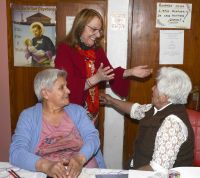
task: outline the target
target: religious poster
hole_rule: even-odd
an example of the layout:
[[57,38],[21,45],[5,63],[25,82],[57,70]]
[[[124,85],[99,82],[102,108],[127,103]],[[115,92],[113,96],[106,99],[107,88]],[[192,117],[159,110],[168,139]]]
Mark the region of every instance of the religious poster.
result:
[[162,3],[158,2],[157,5],[157,10],[156,23],[156,27],[159,28],[177,28],[190,29],[191,23],[192,4],[186,3]]
[[32,6],[20,5],[12,4],[12,16],[13,32],[14,66],[35,67],[54,67],[55,52],[56,32],[56,22],[55,18],[56,6]]

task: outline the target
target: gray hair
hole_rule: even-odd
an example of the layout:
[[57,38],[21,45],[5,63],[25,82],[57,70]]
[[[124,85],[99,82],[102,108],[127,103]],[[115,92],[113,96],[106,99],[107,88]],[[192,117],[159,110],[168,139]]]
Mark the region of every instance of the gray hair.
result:
[[158,71],[158,75],[156,79],[157,81],[157,86],[159,93],[168,96],[168,101],[174,104],[183,104],[187,103],[187,99],[192,87],[191,81],[188,75],[183,71],[179,69],[171,67],[163,67]]
[[53,87],[54,83],[57,79],[59,77],[64,77],[66,80],[67,75],[66,71],[57,69],[46,69],[42,71],[41,71],[35,76],[34,83],[34,87],[35,95],[37,96],[38,100],[38,101],[42,101],[43,98],[41,94],[42,89],[51,89]]

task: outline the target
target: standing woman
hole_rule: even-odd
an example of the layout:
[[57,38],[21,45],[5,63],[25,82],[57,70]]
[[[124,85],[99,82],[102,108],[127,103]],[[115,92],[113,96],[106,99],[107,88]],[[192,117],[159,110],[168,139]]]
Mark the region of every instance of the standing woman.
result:
[[92,9],[82,9],[75,18],[73,25],[71,30],[64,41],[58,45],[55,62],[55,68],[65,69],[68,73],[68,86],[71,91],[70,98],[70,102],[78,104],[84,106],[88,112],[89,116],[95,125],[97,124],[97,120],[99,111],[99,89],[98,84],[103,81],[108,81],[113,91],[120,96],[124,97],[128,95],[129,82],[126,78],[130,76],[134,76],[143,78],[151,74],[152,70],[145,66],[140,66],[134,67],[130,69],[125,69],[118,67],[114,69],[110,64],[108,59],[100,43],[103,36],[103,19],[101,15],[96,11]]

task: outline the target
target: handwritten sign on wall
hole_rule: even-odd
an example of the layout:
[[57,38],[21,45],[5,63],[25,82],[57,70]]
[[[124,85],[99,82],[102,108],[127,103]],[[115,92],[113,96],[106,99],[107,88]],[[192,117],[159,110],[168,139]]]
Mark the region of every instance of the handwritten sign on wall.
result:
[[115,31],[118,30],[122,31],[123,30],[125,29],[125,26],[127,22],[127,17],[125,13],[115,13],[111,14],[111,29]]
[[159,28],[177,28],[190,29],[191,24],[191,20],[192,4],[186,3],[159,3],[161,2],[157,3],[157,8],[156,27]]

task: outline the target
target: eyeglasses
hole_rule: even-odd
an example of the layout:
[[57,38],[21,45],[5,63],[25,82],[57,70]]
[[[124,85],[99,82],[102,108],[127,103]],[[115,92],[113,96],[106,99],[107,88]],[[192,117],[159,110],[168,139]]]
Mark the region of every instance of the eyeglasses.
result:
[[93,34],[97,34],[95,33],[99,32],[101,36],[103,34],[103,30],[101,29],[97,29],[92,27],[88,25],[86,26],[89,27],[92,31]]

